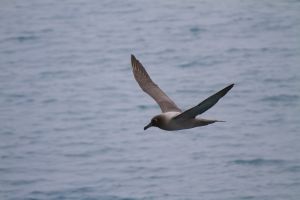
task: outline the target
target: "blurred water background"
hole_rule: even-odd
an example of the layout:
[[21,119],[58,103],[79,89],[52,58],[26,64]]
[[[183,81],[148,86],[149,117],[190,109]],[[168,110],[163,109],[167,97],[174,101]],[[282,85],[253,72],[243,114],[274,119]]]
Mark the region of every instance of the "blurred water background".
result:
[[[0,199],[16,200],[31,199],[54,199],[147,200],[157,199],[172,200],[240,200],[245,199],[262,200],[296,200],[300,199],[300,40],[300,0],[274,0],[253,1],[231,0],[227,1],[193,0],[184,1],[92,0],[2,0],[0,9]],[[208,118],[214,118],[227,121],[204,127],[175,132],[166,132],[156,128],[142,130],[152,116],[161,112],[155,102],[139,88],[131,73],[130,56],[133,52],[142,62],[152,77],[181,108],[185,109],[195,105],[210,95],[231,83],[237,84],[216,106],[203,115]]]

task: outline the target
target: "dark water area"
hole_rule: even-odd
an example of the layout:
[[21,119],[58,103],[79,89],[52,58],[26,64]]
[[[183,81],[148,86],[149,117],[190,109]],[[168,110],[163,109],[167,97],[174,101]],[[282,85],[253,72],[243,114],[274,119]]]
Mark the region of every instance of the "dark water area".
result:
[[[0,199],[16,200],[31,199],[54,199],[149,200],[159,199],[182,200],[227,200],[262,199],[279,200],[283,199],[300,200],[300,65],[300,1],[250,1],[232,0],[224,2],[218,1],[144,1],[48,0],[41,1],[35,0],[3,0],[0,9]],[[174,132],[166,132],[156,128],[142,130],[152,117],[161,111],[153,100],[139,88],[131,73],[130,54],[134,54],[144,65],[155,82],[183,109],[189,108],[231,83],[237,83],[231,91],[203,116],[227,121],[198,128]]]

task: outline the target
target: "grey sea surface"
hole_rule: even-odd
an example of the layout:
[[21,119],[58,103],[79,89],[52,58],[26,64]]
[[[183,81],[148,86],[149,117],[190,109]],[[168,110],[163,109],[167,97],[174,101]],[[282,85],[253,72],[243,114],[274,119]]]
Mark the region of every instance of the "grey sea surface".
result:
[[[193,0],[184,1],[92,0],[2,0],[0,9],[0,200],[43,199],[157,200],[246,200],[300,200],[300,1],[295,0],[253,1],[231,0],[227,1]],[[153,127],[144,132],[143,128],[153,116],[160,113],[159,107],[148,95],[142,92],[131,73],[130,54],[135,55],[144,65],[155,82],[183,109],[189,108],[231,83],[236,83],[235,87],[202,117],[223,120],[227,123],[217,123],[203,127],[169,133]]]

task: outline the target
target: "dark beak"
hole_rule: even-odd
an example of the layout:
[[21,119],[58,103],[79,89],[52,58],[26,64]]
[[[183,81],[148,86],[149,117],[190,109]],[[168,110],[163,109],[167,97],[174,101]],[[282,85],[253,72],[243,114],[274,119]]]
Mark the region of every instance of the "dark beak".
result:
[[144,131],[145,130],[152,126],[152,125],[151,121],[149,124],[144,127]]

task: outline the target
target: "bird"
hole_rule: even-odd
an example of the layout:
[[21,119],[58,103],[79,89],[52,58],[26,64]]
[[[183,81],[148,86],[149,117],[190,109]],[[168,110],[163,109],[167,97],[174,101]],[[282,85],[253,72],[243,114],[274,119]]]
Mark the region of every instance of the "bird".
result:
[[153,82],[146,70],[139,60],[132,54],[131,57],[131,61],[133,74],[135,79],[143,91],[149,95],[154,99],[161,109],[162,113],[155,116],[151,119],[150,123],[145,126],[144,129],[145,130],[151,127],[157,127],[163,130],[170,131],[175,131],[184,129],[188,129],[201,126],[205,126],[217,122],[225,122],[221,120],[202,119],[204,118],[195,117],[203,113],[212,107],[230,90],[231,90],[234,85],[235,84],[231,84],[214,94],[204,100],[197,105],[187,110],[183,111],[163,92],[155,82]]

